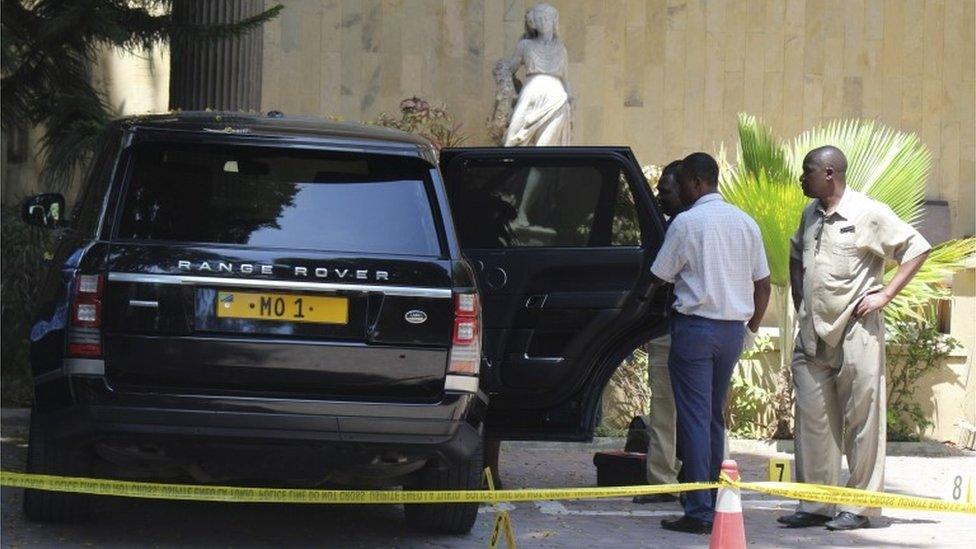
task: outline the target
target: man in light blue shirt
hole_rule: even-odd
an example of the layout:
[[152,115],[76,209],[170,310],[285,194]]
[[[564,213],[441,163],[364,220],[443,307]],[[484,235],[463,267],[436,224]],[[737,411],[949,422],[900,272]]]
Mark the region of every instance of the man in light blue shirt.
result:
[[[724,407],[733,369],[742,351],[747,329],[755,333],[766,309],[770,293],[769,270],[759,228],[748,215],[724,201],[718,191],[718,165],[712,157],[704,153],[695,153],[683,159],[679,173],[679,195],[687,210],[673,220],[651,270],[658,281],[674,283],[676,296],[671,322],[671,346],[668,364],[677,410],[678,446],[682,448],[684,482],[717,481],[724,452]],[[683,517],[661,521],[665,529],[695,533],[710,533],[714,512],[714,491],[695,491],[685,494]]]

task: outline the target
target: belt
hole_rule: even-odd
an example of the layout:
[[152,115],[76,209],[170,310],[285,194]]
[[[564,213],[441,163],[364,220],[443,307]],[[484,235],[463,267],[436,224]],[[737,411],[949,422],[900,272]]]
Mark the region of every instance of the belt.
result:
[[741,320],[737,320],[717,319],[705,317],[697,315],[688,315],[680,312],[675,309],[671,309],[671,315],[673,318],[677,318],[694,319],[718,323],[744,323],[747,321]]

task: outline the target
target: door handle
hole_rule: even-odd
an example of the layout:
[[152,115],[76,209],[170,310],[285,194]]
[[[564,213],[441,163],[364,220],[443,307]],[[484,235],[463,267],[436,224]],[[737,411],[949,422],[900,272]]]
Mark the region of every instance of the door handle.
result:
[[525,302],[524,307],[530,309],[539,309],[543,308],[548,297],[548,294],[536,294],[528,297]]

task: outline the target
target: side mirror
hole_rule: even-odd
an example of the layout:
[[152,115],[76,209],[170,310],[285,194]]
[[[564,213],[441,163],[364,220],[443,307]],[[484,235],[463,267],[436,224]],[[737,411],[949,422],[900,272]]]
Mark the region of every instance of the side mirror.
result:
[[46,193],[32,196],[26,199],[23,204],[22,211],[22,215],[25,222],[32,225],[44,228],[55,228],[63,226],[63,219],[65,208],[65,199],[61,194],[55,193]]

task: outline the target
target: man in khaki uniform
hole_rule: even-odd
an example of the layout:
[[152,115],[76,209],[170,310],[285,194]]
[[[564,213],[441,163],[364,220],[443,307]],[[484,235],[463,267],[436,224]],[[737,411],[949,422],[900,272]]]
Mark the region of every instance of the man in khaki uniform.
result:
[[[649,484],[677,484],[681,463],[677,456],[676,441],[676,414],[674,398],[668,367],[668,359],[670,347],[670,335],[665,335],[646,344],[645,349],[648,354],[648,378],[651,395],[651,414],[646,420],[649,445],[646,456],[647,477]],[[662,210],[671,220],[685,209],[679,197],[677,175],[681,161],[673,161],[663,168],[657,187],[657,198]],[[651,503],[675,501],[676,497],[670,494],[652,494],[633,498],[634,503]]]
[[[798,230],[792,238],[790,270],[794,304],[798,312],[799,333],[791,367],[796,391],[796,466],[798,482],[839,486],[842,449],[846,452],[850,473],[849,487],[877,491],[883,490],[886,432],[884,323],[881,310],[906,286],[925,260],[931,248],[924,238],[887,206],[845,186],[846,158],[839,149],[829,146],[812,150],[804,160],[801,182],[805,195],[815,199],[804,209]],[[779,517],[778,522],[793,527],[823,525],[832,530],[848,530],[869,526],[868,515],[877,515],[881,509],[838,505],[836,517],[832,505],[802,501],[794,514]],[[883,285],[884,261],[894,260],[901,264],[889,284]]]

